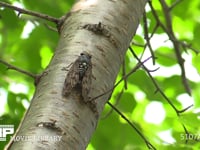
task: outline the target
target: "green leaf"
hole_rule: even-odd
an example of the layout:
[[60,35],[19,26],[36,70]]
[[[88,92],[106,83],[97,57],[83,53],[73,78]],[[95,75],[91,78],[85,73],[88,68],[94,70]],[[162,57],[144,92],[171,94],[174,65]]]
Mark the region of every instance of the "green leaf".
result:
[[177,64],[176,55],[175,57],[174,50],[172,48],[168,47],[159,47],[155,52],[155,56],[157,57],[156,62],[157,62],[162,65],[165,66],[172,66],[176,64]]
[[49,47],[45,46],[41,48],[40,53],[41,59],[42,57],[41,64],[42,68],[46,68],[46,67],[49,63],[51,58],[53,55],[53,54]]
[[148,100],[159,100],[164,99],[161,96],[161,95],[155,93],[156,89],[156,88],[149,77],[147,75],[143,70],[137,70],[133,75],[129,77],[129,82],[140,89],[141,90],[146,94]]
[[177,35],[178,35],[179,39],[188,39],[192,40],[193,38],[194,23],[189,20],[182,19],[179,17],[174,16],[172,22],[173,20],[173,29]]
[[16,94],[9,92],[8,95],[8,104],[7,102],[9,109],[9,113],[10,111],[11,115],[15,116],[19,116],[21,118],[23,116],[25,109],[22,103],[23,98],[24,99],[27,99],[27,96],[24,94]]
[[119,109],[124,112],[128,112],[131,113],[136,105],[136,102],[134,98],[132,93],[128,93],[127,92],[123,93],[121,98],[120,101],[119,105]]
[[17,28],[17,24],[16,23],[18,22],[18,18],[13,10],[6,8],[5,9],[1,10],[3,9],[0,10],[2,19],[3,19],[4,27],[5,25],[8,29],[13,30]]
[[200,134],[200,132],[198,132],[200,128],[200,123],[199,118],[198,118],[200,114],[190,113],[184,113],[186,114],[182,114],[179,119],[180,119],[181,122],[187,126],[188,130],[194,134]]

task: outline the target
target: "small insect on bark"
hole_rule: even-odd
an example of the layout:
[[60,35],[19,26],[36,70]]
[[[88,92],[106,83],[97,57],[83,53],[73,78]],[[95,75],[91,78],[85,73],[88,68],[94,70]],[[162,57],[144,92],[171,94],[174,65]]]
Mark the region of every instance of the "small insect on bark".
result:
[[96,24],[86,24],[80,27],[81,29],[85,29],[94,33],[98,35],[100,35],[104,36],[116,47],[118,47],[118,43],[114,37],[111,32],[111,27],[108,26],[103,24],[104,23],[100,22]]
[[80,55],[75,61],[69,70],[69,71],[65,80],[63,89],[63,93],[62,93],[65,97],[69,95],[69,94],[74,88],[81,89],[81,94],[83,98],[84,102],[88,102],[89,100],[89,99],[88,95],[91,87],[92,71],[91,55],[87,52],[83,51]]
[[108,27],[100,22],[97,24],[87,24],[81,27],[84,29],[86,29],[100,35],[103,35],[109,38],[111,35],[109,30]]

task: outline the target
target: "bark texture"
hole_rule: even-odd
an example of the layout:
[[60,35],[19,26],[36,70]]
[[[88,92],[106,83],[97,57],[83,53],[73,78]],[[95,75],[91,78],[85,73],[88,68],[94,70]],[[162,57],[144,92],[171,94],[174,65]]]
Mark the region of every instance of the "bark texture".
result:
[[[17,137],[23,136],[31,138],[28,140],[20,140],[17,142],[12,142],[9,149],[20,150],[56,149],[57,150],[85,150],[95,129],[98,121],[97,115],[91,110],[89,106],[84,103],[80,95],[80,91],[74,90],[66,97],[62,97],[62,91],[67,72],[67,69],[62,69],[68,66],[77,59],[81,52],[86,51],[92,55],[92,83],[89,95],[92,98],[97,96],[109,90],[113,87],[116,77],[118,73],[126,51],[132,38],[135,33],[144,9],[147,0],[82,0],[75,4],[63,24],[60,31],[60,39],[57,48],[51,61],[40,81],[36,88],[30,107],[26,114],[18,133],[17,132]],[[107,33],[99,34],[82,27],[88,24],[100,24],[106,29]],[[111,93],[109,93],[96,99],[95,100],[98,114],[100,114]],[[57,137],[60,136],[60,140],[52,139]],[[46,136],[48,139],[42,139]]]

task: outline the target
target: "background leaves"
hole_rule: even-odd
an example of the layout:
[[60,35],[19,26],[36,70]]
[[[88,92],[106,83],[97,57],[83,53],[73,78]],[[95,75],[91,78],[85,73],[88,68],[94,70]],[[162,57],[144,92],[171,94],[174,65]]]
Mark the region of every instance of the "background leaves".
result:
[[[199,135],[199,118],[200,94],[199,74],[200,70],[199,57],[192,49],[200,50],[200,45],[199,41],[200,37],[199,10],[200,4],[199,0],[187,1],[183,0],[171,10],[172,21],[175,34],[180,40],[190,43],[192,48],[186,51],[182,48],[182,54],[191,56],[191,66],[196,69],[198,73],[196,79],[191,79],[190,83],[192,90],[192,97],[188,98],[186,96],[184,101],[195,104],[190,110],[182,114],[179,118],[172,108],[160,94],[156,92],[156,89],[146,72],[141,68],[127,79],[128,89],[123,89],[124,81],[115,89],[110,101],[133,122],[137,127],[153,144],[158,149],[199,149],[200,145],[197,141],[190,139],[187,145],[181,136],[186,136],[181,123],[184,123],[190,134],[195,135]],[[18,17],[15,11],[5,8],[0,10],[0,58],[18,67],[34,73],[40,73],[48,64],[56,47],[59,37],[58,33],[46,28],[48,26],[56,27],[51,23],[32,17],[24,15]],[[148,61],[145,65],[150,69],[161,68],[152,73],[158,84],[175,106],[179,109],[185,108],[182,100],[178,100],[179,96],[186,93],[183,87],[179,69],[170,69],[176,68],[177,62],[174,50],[162,29],[158,28],[155,33],[155,37],[151,41],[156,58],[156,66],[152,65],[152,62]],[[12,70],[8,70],[3,64],[0,64],[0,103],[4,109],[1,113],[0,124],[13,124],[17,127],[30,100],[34,91],[33,79]],[[122,149],[126,150],[139,149],[146,149],[146,145],[141,138],[116,112],[112,111],[108,116],[101,119],[90,143],[87,150],[100,149],[108,150],[111,149]],[[33,1],[21,0],[6,0],[13,5],[17,2],[27,9],[32,10],[51,15],[55,17],[60,17],[67,12],[75,1],[71,0],[66,1],[60,0],[56,1],[52,0],[37,0]],[[160,103],[165,114],[164,119],[160,124],[158,124],[145,120],[146,108],[154,102]],[[151,56],[147,49],[146,51],[140,46],[145,44],[143,27],[144,23],[142,21],[139,27],[136,35],[133,39],[133,43],[139,44],[139,47],[133,44],[132,47],[137,55],[141,57]],[[128,50],[125,58],[126,72],[128,72],[135,66],[137,61]],[[150,35],[154,30],[156,23],[157,23],[147,5],[146,11]],[[164,22],[164,16],[159,1],[152,1],[154,7],[160,19]],[[26,38],[21,37],[28,23],[34,26]],[[102,117],[106,115],[111,108],[106,104]],[[173,0],[166,0],[168,5],[172,5],[177,1]],[[23,85],[26,90],[21,89],[16,90],[17,85]],[[0,142],[0,149],[2,149],[7,142]],[[170,134],[167,136],[159,136],[165,131]],[[122,72],[121,70],[116,81],[122,78]],[[190,75],[190,68],[186,68],[186,72]],[[169,138],[173,138],[173,142],[169,142]],[[160,40],[162,36],[166,40]],[[121,97],[118,96],[123,91]],[[159,110],[157,107],[154,111]],[[160,112],[157,111],[158,117]]]

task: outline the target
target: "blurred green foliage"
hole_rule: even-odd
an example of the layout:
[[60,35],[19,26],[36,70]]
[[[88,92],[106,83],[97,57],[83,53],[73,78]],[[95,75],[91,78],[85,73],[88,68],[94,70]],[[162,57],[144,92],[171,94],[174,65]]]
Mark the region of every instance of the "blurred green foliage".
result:
[[[200,87],[199,80],[191,79],[190,84],[192,91],[193,97],[178,100],[179,96],[186,93],[184,89],[178,69],[173,72],[166,72],[160,75],[154,75],[158,84],[175,106],[180,110],[186,107],[181,101],[186,101],[194,105],[191,109],[177,117],[175,110],[166,102],[162,95],[156,92],[156,88],[145,71],[140,69],[127,79],[128,89],[124,90],[124,81],[114,90],[111,100],[121,112],[125,114],[157,149],[185,150],[196,149],[200,149],[200,144],[192,138],[187,137],[182,126],[184,124],[191,136],[200,136],[199,121],[200,92],[199,91]],[[5,8],[0,10],[0,58],[18,67],[33,73],[41,73],[43,69],[47,66],[52,56],[57,44],[59,37],[57,33],[47,28],[46,25],[56,27],[51,23],[25,15],[20,19],[14,11],[10,9]],[[31,78],[12,70],[7,70],[6,65],[0,64],[0,105],[2,110],[0,116],[0,124],[14,124],[16,129],[22,117],[33,94],[34,90],[33,80]],[[98,150],[102,149],[107,150],[142,150],[147,149],[144,142],[134,129],[129,126],[117,113],[113,111],[109,113],[111,109],[108,105],[106,105],[101,119],[89,145],[87,150]],[[188,1],[184,0],[171,10],[171,14],[173,23],[173,28],[177,37],[191,44],[193,48],[200,50],[200,26],[199,22],[200,10],[200,0]],[[71,7],[75,0],[68,0],[67,2],[63,0],[36,0],[32,1],[26,0],[3,0],[12,4],[21,3],[27,9],[48,14],[55,17],[59,17],[66,13]],[[160,68],[169,69],[177,64],[176,56],[174,52],[174,48],[166,42],[157,41],[151,44],[155,46],[154,53],[157,58],[156,63]],[[162,104],[166,115],[161,123],[157,124],[145,120],[146,109],[151,103],[156,101]],[[197,70],[197,73],[200,73],[199,55],[197,56],[192,50],[188,50],[187,55],[192,56],[191,61],[191,66]],[[129,72],[135,66],[137,62],[130,52],[128,51],[125,58],[126,64],[126,71]],[[151,1],[158,14],[160,19],[164,22],[164,16],[159,1]],[[147,15],[149,26],[149,32],[151,33],[156,23],[151,11],[147,11]],[[133,40],[135,43],[145,45],[143,31],[137,33]],[[21,37],[28,22],[34,27],[26,37]],[[137,55],[140,56],[143,54],[143,48],[133,45],[132,47]],[[155,34],[161,37],[164,33],[159,27]],[[171,135],[160,136],[163,131],[167,131]],[[21,84],[26,88],[22,90],[15,88]],[[169,5],[173,4],[176,0],[166,0]],[[7,142],[0,142],[0,149],[2,149]],[[116,81],[122,78],[122,71],[120,71]],[[186,72],[190,70],[190,68],[186,68]],[[140,27],[143,27],[142,21]],[[174,140],[166,140],[170,138]],[[187,144],[184,142],[188,140]]]

